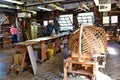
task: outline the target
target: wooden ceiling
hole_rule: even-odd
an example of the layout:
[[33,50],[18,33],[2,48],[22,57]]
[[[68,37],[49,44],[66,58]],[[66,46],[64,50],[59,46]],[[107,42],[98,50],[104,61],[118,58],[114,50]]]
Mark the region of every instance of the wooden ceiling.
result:
[[[35,11],[41,11],[41,10],[37,8],[39,6],[47,8],[51,8],[52,7],[47,5],[50,4],[52,4],[50,3],[57,5],[55,4],[60,4],[56,6],[60,6],[58,7],[63,8],[66,10],[67,9],[74,9],[82,5],[82,4],[89,5],[88,7],[94,4],[90,4],[95,2],[93,1],[95,0],[13,0],[16,1],[25,3],[21,5],[15,3],[11,3],[4,0],[0,0],[0,6],[1,4],[6,5],[10,7],[1,7],[3,8],[7,9],[5,8],[10,9],[17,9],[17,7],[23,8],[23,5],[27,7],[27,9]],[[119,0],[99,0],[101,4],[102,3],[105,2],[109,2],[113,4],[117,4],[118,6],[117,2],[118,4]]]
[[[92,2],[93,4],[93,0],[13,0],[16,1],[25,3],[22,5],[14,3],[11,3],[5,0],[0,0],[0,4],[7,5],[7,8],[5,5],[5,8],[14,9],[16,9],[18,7],[23,8],[23,6],[27,7],[27,9],[36,11],[40,11],[40,9],[36,8],[39,6],[47,8],[52,8],[52,10],[54,10],[53,7],[54,9],[56,5],[57,6],[60,8],[69,9],[77,8],[81,3],[91,3]],[[50,4],[51,6],[47,5]],[[3,6],[2,8],[4,8]],[[52,5],[51,4],[52,2]]]

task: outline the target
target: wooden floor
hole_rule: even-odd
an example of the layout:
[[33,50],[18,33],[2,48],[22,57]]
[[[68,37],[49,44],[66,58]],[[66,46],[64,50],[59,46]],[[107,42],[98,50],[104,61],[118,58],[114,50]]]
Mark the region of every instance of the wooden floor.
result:
[[[7,75],[7,71],[9,66],[10,66],[12,57],[14,51],[13,48],[9,48],[5,49],[0,49],[0,80],[62,80],[63,78],[63,59],[66,58],[67,51],[65,47],[63,51],[65,53],[59,53],[55,55],[55,57],[49,60],[48,60],[41,64],[39,63],[37,63],[38,67],[37,74],[38,75],[34,76],[31,69],[24,70],[21,77],[19,78],[17,78],[17,71],[11,71],[13,72],[9,75]],[[120,44],[113,42],[109,42],[108,44],[108,48],[109,54],[107,56],[107,62],[106,67],[103,71],[103,73],[104,73],[110,77],[113,79],[111,80],[120,80]],[[37,53],[36,51],[35,54]],[[83,80],[85,79],[80,79]]]

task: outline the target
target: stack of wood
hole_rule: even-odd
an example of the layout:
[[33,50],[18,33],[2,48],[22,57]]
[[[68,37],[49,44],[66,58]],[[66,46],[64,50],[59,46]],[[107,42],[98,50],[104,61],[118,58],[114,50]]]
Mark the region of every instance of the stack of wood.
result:
[[94,26],[85,26],[82,24],[79,29],[78,29],[71,34],[69,40],[69,51],[71,55],[68,59],[64,60],[64,80],[67,80],[67,75],[68,73],[73,74],[78,74],[92,77],[93,80],[94,80],[96,79],[96,75],[99,68],[99,65],[105,65],[102,63],[105,63],[105,55],[107,48],[107,43],[106,34],[104,30],[98,27]]

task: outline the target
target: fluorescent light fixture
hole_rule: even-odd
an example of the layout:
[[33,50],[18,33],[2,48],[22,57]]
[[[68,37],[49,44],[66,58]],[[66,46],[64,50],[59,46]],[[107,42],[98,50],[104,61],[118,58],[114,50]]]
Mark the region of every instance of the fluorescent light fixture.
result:
[[0,4],[0,7],[12,8],[10,6],[2,4]]
[[30,18],[31,17],[31,13],[23,12],[22,13],[18,13],[18,17],[21,18]]
[[15,9],[15,7],[3,4],[0,4],[0,7],[6,8],[10,8]]
[[[44,0],[46,1],[43,0],[43,2],[39,2],[31,4],[30,2],[30,4],[26,4],[27,8],[29,6],[41,5],[45,4],[54,3],[65,1],[67,0]],[[39,0],[39,1],[40,1],[41,0]]]
[[111,10],[111,4],[100,4],[99,7],[99,12],[107,12]]
[[100,5],[99,4],[99,0],[94,0],[96,6]]
[[52,11],[52,9],[45,8],[40,6],[39,6],[36,8],[48,11]]
[[23,2],[11,0],[2,0],[4,1],[14,3],[21,5],[24,4]]

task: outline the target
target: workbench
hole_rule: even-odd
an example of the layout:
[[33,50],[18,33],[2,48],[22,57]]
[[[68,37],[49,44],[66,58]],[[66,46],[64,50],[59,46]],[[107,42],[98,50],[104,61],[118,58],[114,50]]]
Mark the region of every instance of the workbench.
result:
[[42,62],[46,60],[47,58],[47,52],[46,48],[47,50],[46,44],[48,44],[52,42],[53,43],[55,43],[55,47],[59,47],[60,49],[60,42],[59,44],[60,38],[63,38],[69,34],[59,34],[61,35],[51,36],[43,37],[31,40],[26,40],[28,41],[21,42],[14,44],[14,50],[15,50],[12,61],[12,64],[9,68],[8,74],[9,73],[10,73],[12,69],[16,69],[14,70],[19,71],[18,76],[19,78],[21,75],[23,70],[28,67],[31,66],[32,63],[33,72],[34,70],[34,76],[36,73],[37,69],[37,65],[35,61],[36,61],[34,54],[34,45],[40,45],[39,49],[38,50],[38,61]]
[[47,44],[51,42],[51,41],[55,43],[55,47],[59,47],[60,49],[60,38],[61,38],[65,39],[63,38],[67,36],[67,38],[69,34],[67,33],[64,34],[61,34],[54,36],[41,37],[36,39],[31,40],[27,40],[26,42],[31,43],[32,42],[36,42],[39,46],[40,44],[40,51],[38,53],[38,61],[42,62],[47,59],[46,46],[46,41],[47,43]]

